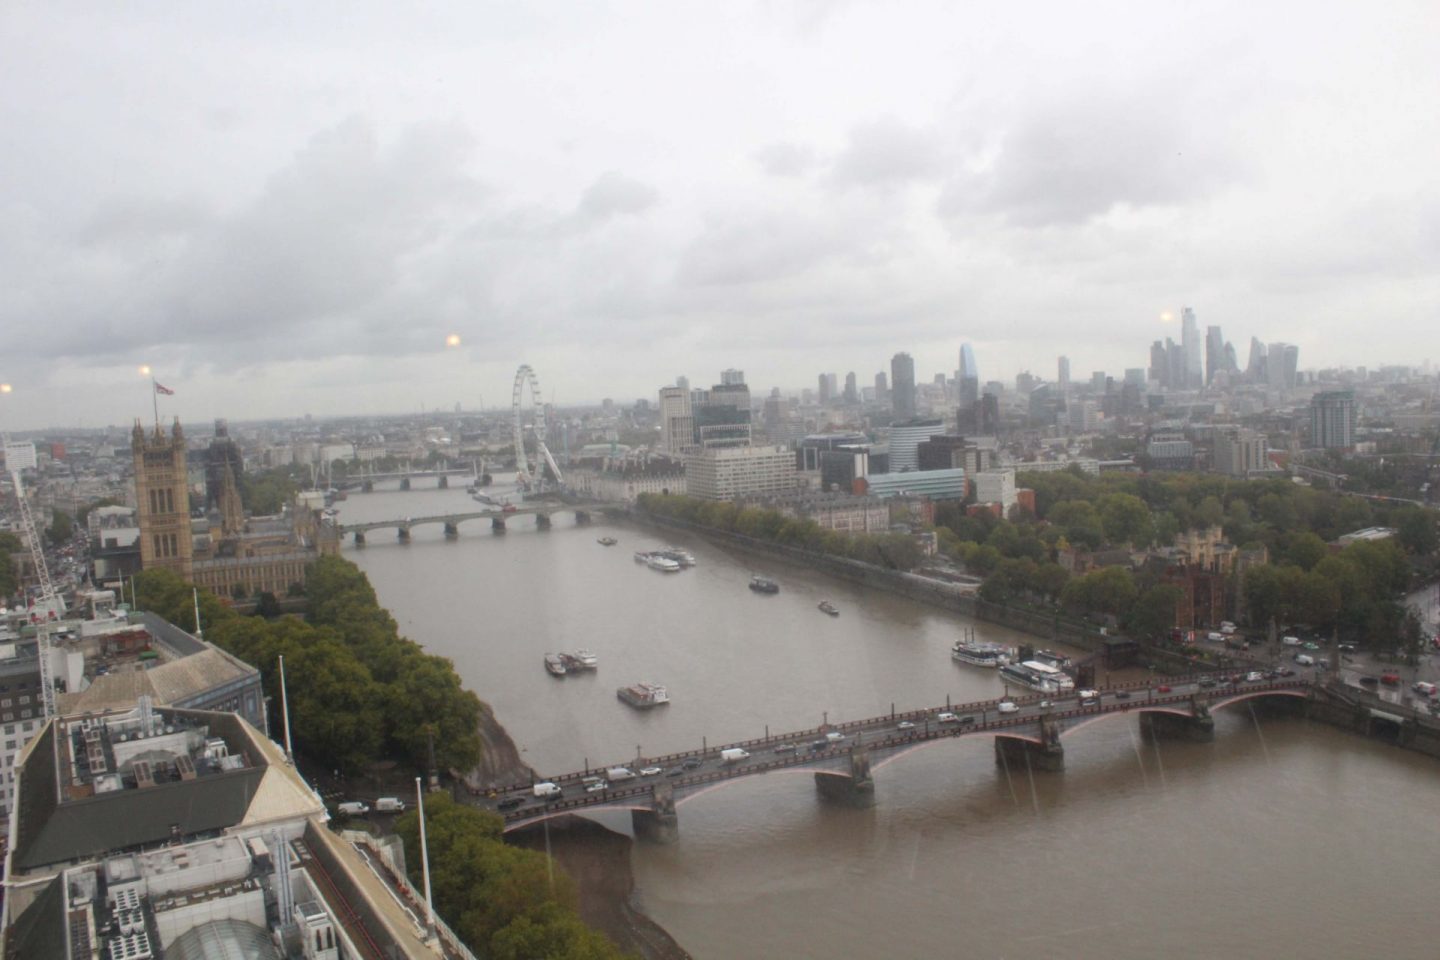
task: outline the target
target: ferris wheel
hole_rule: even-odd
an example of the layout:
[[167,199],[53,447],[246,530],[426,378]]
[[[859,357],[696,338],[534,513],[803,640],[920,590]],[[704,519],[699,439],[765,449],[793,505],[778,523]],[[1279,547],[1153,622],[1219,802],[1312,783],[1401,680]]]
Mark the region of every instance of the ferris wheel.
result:
[[[547,431],[544,405],[537,378],[532,368],[527,364],[522,364],[517,371],[512,393],[513,421],[513,438],[516,456],[517,481],[528,490],[540,490],[544,483],[544,468],[548,465],[558,485],[563,482],[562,474],[547,445]],[[525,436],[521,403],[528,383],[534,415],[534,433],[536,450],[533,465],[526,453],[524,441]]]

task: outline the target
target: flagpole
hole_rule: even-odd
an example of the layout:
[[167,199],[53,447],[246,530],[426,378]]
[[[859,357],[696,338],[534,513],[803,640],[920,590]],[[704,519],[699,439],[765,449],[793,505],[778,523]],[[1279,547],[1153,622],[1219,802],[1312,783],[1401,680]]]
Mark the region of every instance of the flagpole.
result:
[[154,412],[156,431],[159,432],[160,427],[158,419],[158,394],[157,383],[152,376],[152,405]]

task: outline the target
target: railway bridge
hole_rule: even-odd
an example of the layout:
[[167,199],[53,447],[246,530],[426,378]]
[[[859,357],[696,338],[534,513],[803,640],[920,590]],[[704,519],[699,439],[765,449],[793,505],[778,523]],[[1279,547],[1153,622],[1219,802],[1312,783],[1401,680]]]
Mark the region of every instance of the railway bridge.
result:
[[[1032,696],[916,710],[713,746],[705,744],[698,750],[623,762],[637,776],[617,783],[604,783],[605,767],[589,767],[547,779],[561,789],[558,797],[537,798],[532,783],[514,784],[483,799],[481,804],[502,814],[506,833],[560,816],[593,809],[630,809],[637,836],[661,842],[678,838],[678,806],[738,779],[777,771],[812,772],[818,793],[828,799],[866,807],[874,802],[874,773],[903,756],[949,738],[993,737],[997,765],[1054,772],[1064,770],[1063,736],[1089,724],[1138,713],[1143,732],[1152,737],[1204,741],[1214,738],[1213,711],[1260,698],[1309,699],[1318,685],[1312,679],[1253,673],[1221,678],[1197,677],[1111,687],[1082,699],[1077,694]],[[727,761],[721,752],[738,748],[747,754],[742,758]]]

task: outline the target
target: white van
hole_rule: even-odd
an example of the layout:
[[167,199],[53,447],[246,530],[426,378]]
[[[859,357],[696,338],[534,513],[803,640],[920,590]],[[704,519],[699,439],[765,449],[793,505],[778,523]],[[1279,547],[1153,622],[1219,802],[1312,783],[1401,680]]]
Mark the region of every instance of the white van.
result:
[[1297,636],[1291,636],[1287,635],[1282,638],[1282,644],[1286,646],[1299,646],[1301,642]]
[[1315,660],[1311,655],[1303,653],[1295,654],[1294,661],[1297,665],[1304,666],[1312,666],[1315,664]]
[[375,805],[376,812],[393,813],[405,812],[406,807],[405,802],[395,797],[381,797],[376,800]]
[[537,798],[547,799],[555,799],[562,795],[562,788],[553,782],[543,781],[534,784],[532,788],[533,796]]
[[749,752],[741,748],[726,748],[721,751],[720,756],[723,763],[728,764],[737,763],[749,758]]
[[1426,697],[1435,697],[1437,690],[1437,686],[1433,683],[1421,681],[1414,682],[1412,689],[1416,693]]
[[361,816],[369,813],[370,808],[367,803],[359,801],[349,801],[340,803],[337,808],[339,813],[349,816]]
[[606,777],[610,783],[621,782],[635,778],[635,773],[629,768],[625,766],[618,766],[606,769]]

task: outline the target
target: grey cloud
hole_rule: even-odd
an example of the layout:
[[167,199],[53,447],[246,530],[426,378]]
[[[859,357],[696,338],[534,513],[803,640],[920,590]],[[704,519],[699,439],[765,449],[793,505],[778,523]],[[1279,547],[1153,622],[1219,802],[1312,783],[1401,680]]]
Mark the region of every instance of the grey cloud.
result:
[[684,286],[723,286],[769,282],[803,273],[842,251],[850,241],[832,226],[815,219],[765,214],[751,218],[739,218],[713,222],[687,248],[679,263],[678,280]]
[[808,173],[815,167],[817,159],[812,148],[808,146],[791,142],[776,142],[763,147],[755,153],[755,158],[765,172],[771,176],[782,177],[799,177]]
[[947,169],[942,140],[933,132],[912,127],[890,116],[851,128],[847,147],[837,159],[833,171],[836,182],[844,185],[893,186],[912,181],[941,177]]
[[588,187],[581,198],[577,212],[582,219],[594,222],[602,222],[616,216],[640,214],[658,202],[659,194],[653,187],[611,171],[604,174]]

